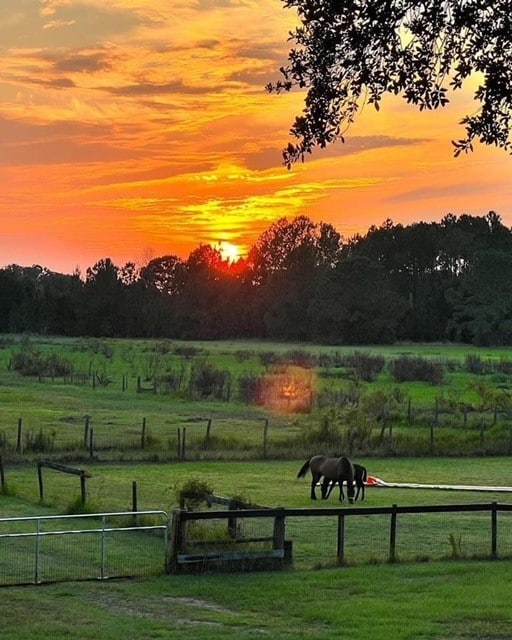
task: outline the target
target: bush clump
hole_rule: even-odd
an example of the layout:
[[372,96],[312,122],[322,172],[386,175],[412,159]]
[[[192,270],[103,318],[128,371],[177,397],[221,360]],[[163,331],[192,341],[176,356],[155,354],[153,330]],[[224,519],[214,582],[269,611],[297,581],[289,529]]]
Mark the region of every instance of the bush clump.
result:
[[444,379],[444,368],[442,363],[421,357],[407,356],[402,356],[391,361],[390,366],[390,371],[395,382],[418,381],[424,381],[434,385],[442,384]]
[[176,485],[175,490],[177,501],[181,509],[185,509],[189,511],[197,510],[200,505],[206,502],[206,496],[213,494],[213,489],[210,484],[206,481],[196,477],[192,477],[183,482],[181,485]]

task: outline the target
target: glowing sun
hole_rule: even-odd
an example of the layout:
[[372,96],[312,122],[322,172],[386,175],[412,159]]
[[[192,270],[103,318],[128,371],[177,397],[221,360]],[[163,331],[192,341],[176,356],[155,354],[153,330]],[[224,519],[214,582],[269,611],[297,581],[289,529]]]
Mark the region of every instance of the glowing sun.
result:
[[225,241],[219,241],[219,250],[221,254],[223,260],[232,263],[237,261],[241,256],[241,252],[239,247],[229,242]]

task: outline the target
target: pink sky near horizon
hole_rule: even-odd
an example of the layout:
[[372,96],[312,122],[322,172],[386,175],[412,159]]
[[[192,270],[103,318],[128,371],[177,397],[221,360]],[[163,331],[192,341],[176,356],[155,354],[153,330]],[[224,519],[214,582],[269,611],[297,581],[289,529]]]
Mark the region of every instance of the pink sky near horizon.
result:
[[501,150],[476,145],[474,153],[454,159],[450,140],[464,136],[458,120],[475,109],[469,90],[455,96],[449,107],[435,113],[420,113],[400,99],[386,98],[379,113],[367,106],[347,135],[347,143],[335,145],[287,171],[281,163],[281,149],[289,142],[289,127],[303,106],[300,93],[277,96],[265,93],[264,84],[278,78],[277,69],[286,62],[288,33],[294,23],[294,15],[276,0],[112,0],[60,0],[3,0],[0,6],[0,172],[3,178],[0,196],[0,264],[40,265],[69,274],[78,266],[82,271],[107,256],[120,266],[131,260],[142,266],[150,258],[172,253],[185,257],[200,244],[228,241],[245,251],[277,218],[302,215],[333,224],[346,239],[390,218],[396,223],[439,220],[448,213],[482,215],[494,209],[508,226],[512,226],[510,174],[512,158]]

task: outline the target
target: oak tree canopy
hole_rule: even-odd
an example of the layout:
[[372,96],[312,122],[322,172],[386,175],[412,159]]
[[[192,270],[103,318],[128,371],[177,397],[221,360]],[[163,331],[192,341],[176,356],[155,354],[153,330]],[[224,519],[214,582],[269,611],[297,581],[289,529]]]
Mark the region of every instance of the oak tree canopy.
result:
[[284,164],[288,167],[318,147],[323,147],[337,140],[343,141],[345,132],[366,103],[378,110],[384,93],[401,96],[421,110],[438,108],[448,104],[450,92],[461,89],[470,76],[476,78],[475,111],[460,118],[464,131],[460,139],[452,140],[455,155],[472,150],[474,140],[511,151],[512,81],[512,23],[510,1],[457,0],[416,2],[397,0],[283,0],[286,8],[296,8],[301,24],[289,35],[292,42],[287,65],[281,68],[282,79],[266,87],[271,92],[289,91],[295,87],[306,91],[302,115],[297,116],[290,132],[297,142],[290,142],[283,152]]

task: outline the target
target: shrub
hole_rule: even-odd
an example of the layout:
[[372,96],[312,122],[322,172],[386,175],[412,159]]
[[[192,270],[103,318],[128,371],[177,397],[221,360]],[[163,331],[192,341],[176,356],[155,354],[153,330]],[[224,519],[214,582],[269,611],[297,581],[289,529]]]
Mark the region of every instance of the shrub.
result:
[[239,362],[243,362],[248,360],[254,356],[254,352],[247,350],[237,350],[234,354],[235,359]]
[[72,367],[71,363],[55,354],[51,354],[45,357],[39,351],[29,349],[21,351],[13,354],[10,364],[10,369],[17,371],[24,376],[66,376],[70,375],[72,371]]
[[338,414],[332,409],[320,416],[318,422],[306,425],[301,435],[302,442],[306,446],[326,447],[336,449],[342,448],[343,439],[338,420]]
[[512,375],[512,360],[505,359],[501,358],[496,364],[496,371],[502,374],[507,375]]
[[468,373],[475,375],[483,375],[490,371],[490,367],[489,363],[484,363],[484,362],[479,355],[471,354],[467,354],[465,360],[465,368]]
[[191,397],[212,398],[229,401],[231,389],[231,373],[227,370],[219,370],[213,365],[205,361],[199,361],[191,368],[189,384],[189,394]]
[[304,368],[311,368],[315,366],[317,362],[315,356],[303,350],[293,350],[285,353],[282,358],[286,363],[298,366]]
[[186,359],[191,359],[200,354],[202,350],[193,346],[177,346],[174,350],[175,354],[185,358]]
[[402,356],[391,361],[389,368],[395,382],[416,381],[424,381],[434,385],[442,384],[444,377],[444,368],[442,363],[420,357],[406,356]]
[[197,509],[201,504],[206,502],[206,496],[213,493],[213,489],[209,483],[197,477],[191,477],[182,483],[175,486],[174,489],[177,501],[181,508],[191,511]]
[[346,366],[352,369],[356,377],[360,378],[367,382],[373,382],[384,368],[385,364],[385,358],[382,356],[375,356],[368,353],[359,352],[355,352],[352,354],[346,356],[345,360]]
[[252,374],[244,374],[238,377],[238,395],[239,399],[247,404],[261,405],[263,402],[265,383],[263,376],[256,375],[251,373]]
[[262,365],[266,368],[275,365],[280,362],[280,358],[278,353],[273,351],[263,352],[259,354],[259,359]]

